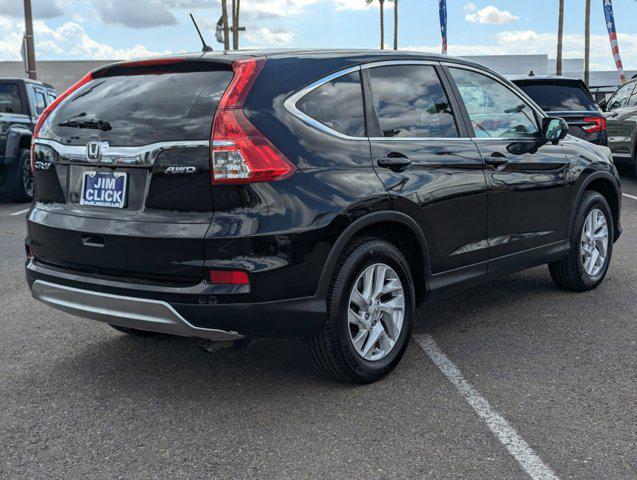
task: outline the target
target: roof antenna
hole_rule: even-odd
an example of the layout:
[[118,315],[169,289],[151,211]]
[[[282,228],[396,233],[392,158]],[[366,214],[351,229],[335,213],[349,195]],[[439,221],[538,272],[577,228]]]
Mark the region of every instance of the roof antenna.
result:
[[195,20],[192,14],[190,12],[190,16],[193,23],[196,29],[202,43],[202,53],[211,52],[214,50],[208,45],[207,45]]

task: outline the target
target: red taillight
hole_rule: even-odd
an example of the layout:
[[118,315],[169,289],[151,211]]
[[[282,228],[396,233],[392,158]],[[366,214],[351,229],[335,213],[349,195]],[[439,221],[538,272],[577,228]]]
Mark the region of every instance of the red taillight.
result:
[[218,270],[211,270],[209,273],[209,278],[211,283],[216,284],[241,285],[249,285],[249,278],[247,273],[242,271]]
[[254,182],[263,182],[279,180],[291,174],[295,169],[294,165],[249,121],[243,111],[244,102],[253,84],[265,63],[264,58],[233,61],[234,76],[221,99],[214,118],[212,136],[212,183],[235,184]]
[[[36,139],[44,123],[54,109],[58,107],[60,103],[70,96],[75,91],[93,79],[92,71],[89,73],[57,97],[41,114],[36,124],[33,135],[33,140]],[[34,148],[32,143],[31,152],[31,168],[34,173],[35,170]]]
[[588,117],[583,120],[587,125],[583,126],[582,128],[585,132],[589,133],[593,133],[602,132],[607,130],[606,117]]

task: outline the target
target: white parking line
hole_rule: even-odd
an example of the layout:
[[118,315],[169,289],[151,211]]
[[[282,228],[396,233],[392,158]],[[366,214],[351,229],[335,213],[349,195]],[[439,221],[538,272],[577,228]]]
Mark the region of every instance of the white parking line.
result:
[[623,193],[623,196],[630,198],[634,200],[637,200],[637,196],[632,195],[625,193]]
[[10,216],[17,216],[28,212],[29,210],[29,208],[28,208],[15,212],[11,213]]
[[430,335],[415,335],[415,339],[439,369],[456,388],[474,410],[484,421],[497,438],[517,461],[525,472],[534,480],[559,480],[556,474],[547,466],[508,422],[490,406],[489,402],[463,377],[462,373],[458,368],[441,350]]

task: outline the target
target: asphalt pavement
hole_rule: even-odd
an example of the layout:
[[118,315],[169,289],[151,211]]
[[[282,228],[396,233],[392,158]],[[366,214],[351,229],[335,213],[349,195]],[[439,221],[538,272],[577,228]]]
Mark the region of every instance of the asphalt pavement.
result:
[[242,350],[225,350],[208,355],[193,340],[177,338],[130,338],[105,325],[60,313],[32,300],[24,279],[25,205],[0,202],[0,478],[5,479],[245,479],[417,479],[511,479],[544,478],[579,479],[637,479],[637,292],[637,180],[627,177],[624,182],[623,214],[624,235],[616,245],[613,261],[605,282],[595,291],[578,295],[555,288],[545,267],[515,274],[420,310],[414,338],[400,366],[386,379],[373,385],[354,387],[327,380],[315,373],[302,343],[292,340],[258,340]]

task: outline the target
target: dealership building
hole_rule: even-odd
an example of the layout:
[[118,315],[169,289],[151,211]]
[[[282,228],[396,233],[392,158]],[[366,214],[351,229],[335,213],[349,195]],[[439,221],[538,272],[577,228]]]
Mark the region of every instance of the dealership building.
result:
[[[532,72],[536,75],[550,75],[555,74],[555,59],[549,59],[547,54],[535,54],[533,55],[503,55],[469,56],[465,58],[475,61],[495,70],[504,75],[526,75]],[[39,80],[54,86],[58,91],[62,91],[71,85],[87,72],[105,64],[114,62],[112,60],[80,60],[76,61],[38,61],[37,66]],[[593,91],[600,89],[611,91],[618,87],[620,82],[617,71],[590,71],[590,86]],[[13,77],[25,77],[25,70],[23,62],[17,61],[0,61],[0,78]],[[564,59],[563,64],[563,75],[574,78],[584,78],[584,59]],[[631,78],[637,71],[626,71],[626,77]]]

